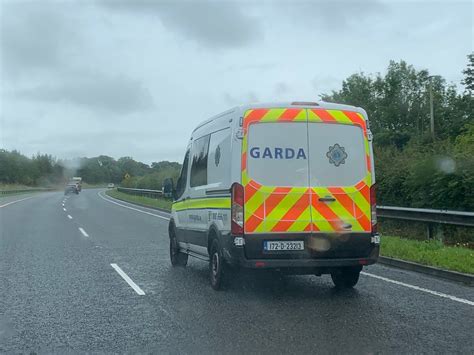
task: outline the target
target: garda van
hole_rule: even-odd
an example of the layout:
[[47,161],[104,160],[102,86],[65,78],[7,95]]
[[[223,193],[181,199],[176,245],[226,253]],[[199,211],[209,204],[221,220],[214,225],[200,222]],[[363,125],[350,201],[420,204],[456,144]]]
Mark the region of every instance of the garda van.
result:
[[376,263],[379,252],[379,237],[377,233],[374,168],[372,146],[372,138],[366,113],[362,108],[322,102],[294,102],[290,103],[259,104],[237,107],[206,120],[193,130],[185,155],[181,172],[173,192],[174,201],[169,225],[170,257],[173,266],[186,266],[189,255],[209,262],[210,283],[214,289],[219,289],[230,266],[257,269],[274,269],[293,274],[330,274],[336,287],[352,287],[357,283],[362,266]]

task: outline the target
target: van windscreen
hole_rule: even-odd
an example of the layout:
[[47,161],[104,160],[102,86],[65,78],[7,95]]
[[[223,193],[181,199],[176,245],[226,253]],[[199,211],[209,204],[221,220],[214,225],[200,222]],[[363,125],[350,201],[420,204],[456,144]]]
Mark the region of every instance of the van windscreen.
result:
[[267,123],[258,123],[250,125],[248,134],[247,167],[249,177],[262,185],[270,186],[307,187],[309,182],[308,177],[308,159],[307,126],[306,122],[271,122]]

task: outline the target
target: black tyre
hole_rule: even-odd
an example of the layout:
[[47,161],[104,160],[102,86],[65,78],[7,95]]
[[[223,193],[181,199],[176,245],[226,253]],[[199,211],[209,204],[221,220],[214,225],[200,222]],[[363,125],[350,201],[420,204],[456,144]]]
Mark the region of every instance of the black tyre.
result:
[[358,282],[361,269],[360,267],[344,267],[339,269],[332,272],[331,275],[332,280],[336,287],[341,289],[346,288],[351,288],[355,286]]
[[222,289],[223,283],[227,268],[227,265],[225,261],[222,256],[222,252],[219,246],[218,240],[214,239],[211,245],[210,252],[209,270],[211,287],[216,291]]
[[183,267],[187,265],[188,258],[188,254],[183,253],[179,250],[179,246],[174,231],[170,231],[170,259],[172,266],[176,267],[177,266],[181,266]]

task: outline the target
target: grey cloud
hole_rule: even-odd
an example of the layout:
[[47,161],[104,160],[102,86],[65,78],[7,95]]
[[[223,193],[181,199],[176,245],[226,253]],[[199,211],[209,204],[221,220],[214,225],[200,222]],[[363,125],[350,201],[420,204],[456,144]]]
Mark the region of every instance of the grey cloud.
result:
[[279,96],[287,94],[290,90],[290,86],[287,84],[283,82],[278,82],[275,86],[274,93],[275,91],[275,95]]
[[[201,1],[197,2],[169,1],[163,2],[142,0],[132,1],[117,1],[103,0],[99,2],[109,8],[127,13],[131,13],[157,16],[165,27],[175,31],[185,38],[193,40],[206,47],[213,48],[228,48],[241,47],[257,41],[263,37],[263,33],[260,22],[255,18],[244,11],[244,6],[233,2],[221,1]],[[252,6],[248,2],[245,6]]]
[[113,77],[90,73],[87,75],[78,75],[63,83],[56,86],[48,85],[41,85],[31,88],[18,91],[13,94],[16,98],[56,103],[64,102],[93,110],[99,110],[106,111],[118,114],[125,114],[145,110],[153,107],[153,100],[149,92],[139,81],[129,78],[121,76]]
[[360,24],[367,18],[385,11],[386,5],[379,0],[315,0],[311,1],[298,1],[290,2],[282,1],[278,11],[283,13],[288,17],[292,17],[295,22],[309,28],[316,26],[320,28],[322,27],[328,31],[334,31],[347,30],[347,26]]
[[316,76],[311,79],[311,85],[315,90],[317,95],[320,96],[323,94],[328,94],[333,90],[340,88],[343,79],[332,75],[318,75],[320,76]]
[[30,70],[45,69],[55,69],[62,62],[64,55],[70,44],[79,40],[72,28],[71,20],[60,10],[64,7],[51,6],[52,3],[45,2],[38,3],[24,2],[12,3],[1,3],[0,32],[1,68],[3,76],[12,77],[23,74],[27,74]]
[[248,91],[250,92],[244,93],[241,95],[235,96],[227,92],[223,94],[223,99],[226,104],[230,106],[235,106],[240,105],[246,103],[254,103],[259,101],[259,99],[256,93],[252,91]]
[[233,72],[238,71],[242,72],[243,71],[259,71],[257,72],[267,71],[272,69],[276,67],[276,63],[272,62],[264,62],[262,63],[255,63],[245,64],[239,63],[230,65],[224,70]]

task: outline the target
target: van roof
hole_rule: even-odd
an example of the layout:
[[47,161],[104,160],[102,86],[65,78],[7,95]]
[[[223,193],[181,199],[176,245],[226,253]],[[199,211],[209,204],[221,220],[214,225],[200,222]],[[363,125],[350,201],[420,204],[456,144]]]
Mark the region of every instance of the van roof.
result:
[[309,108],[313,108],[336,109],[358,111],[362,109],[360,108],[349,105],[334,103],[327,102],[323,101],[293,101],[291,102],[270,102],[258,103],[243,105],[239,106],[238,108],[244,111],[251,108],[279,108],[286,107]]
[[288,107],[307,108],[321,108],[326,109],[345,110],[358,112],[363,114],[364,118],[367,118],[367,113],[363,108],[350,105],[326,102],[324,101],[294,101],[290,102],[268,102],[247,104],[243,105],[237,106],[229,110],[225,111],[210,118],[200,123],[193,131],[193,133],[207,124],[236,111],[240,112],[244,112],[249,109],[258,108],[284,108]]

